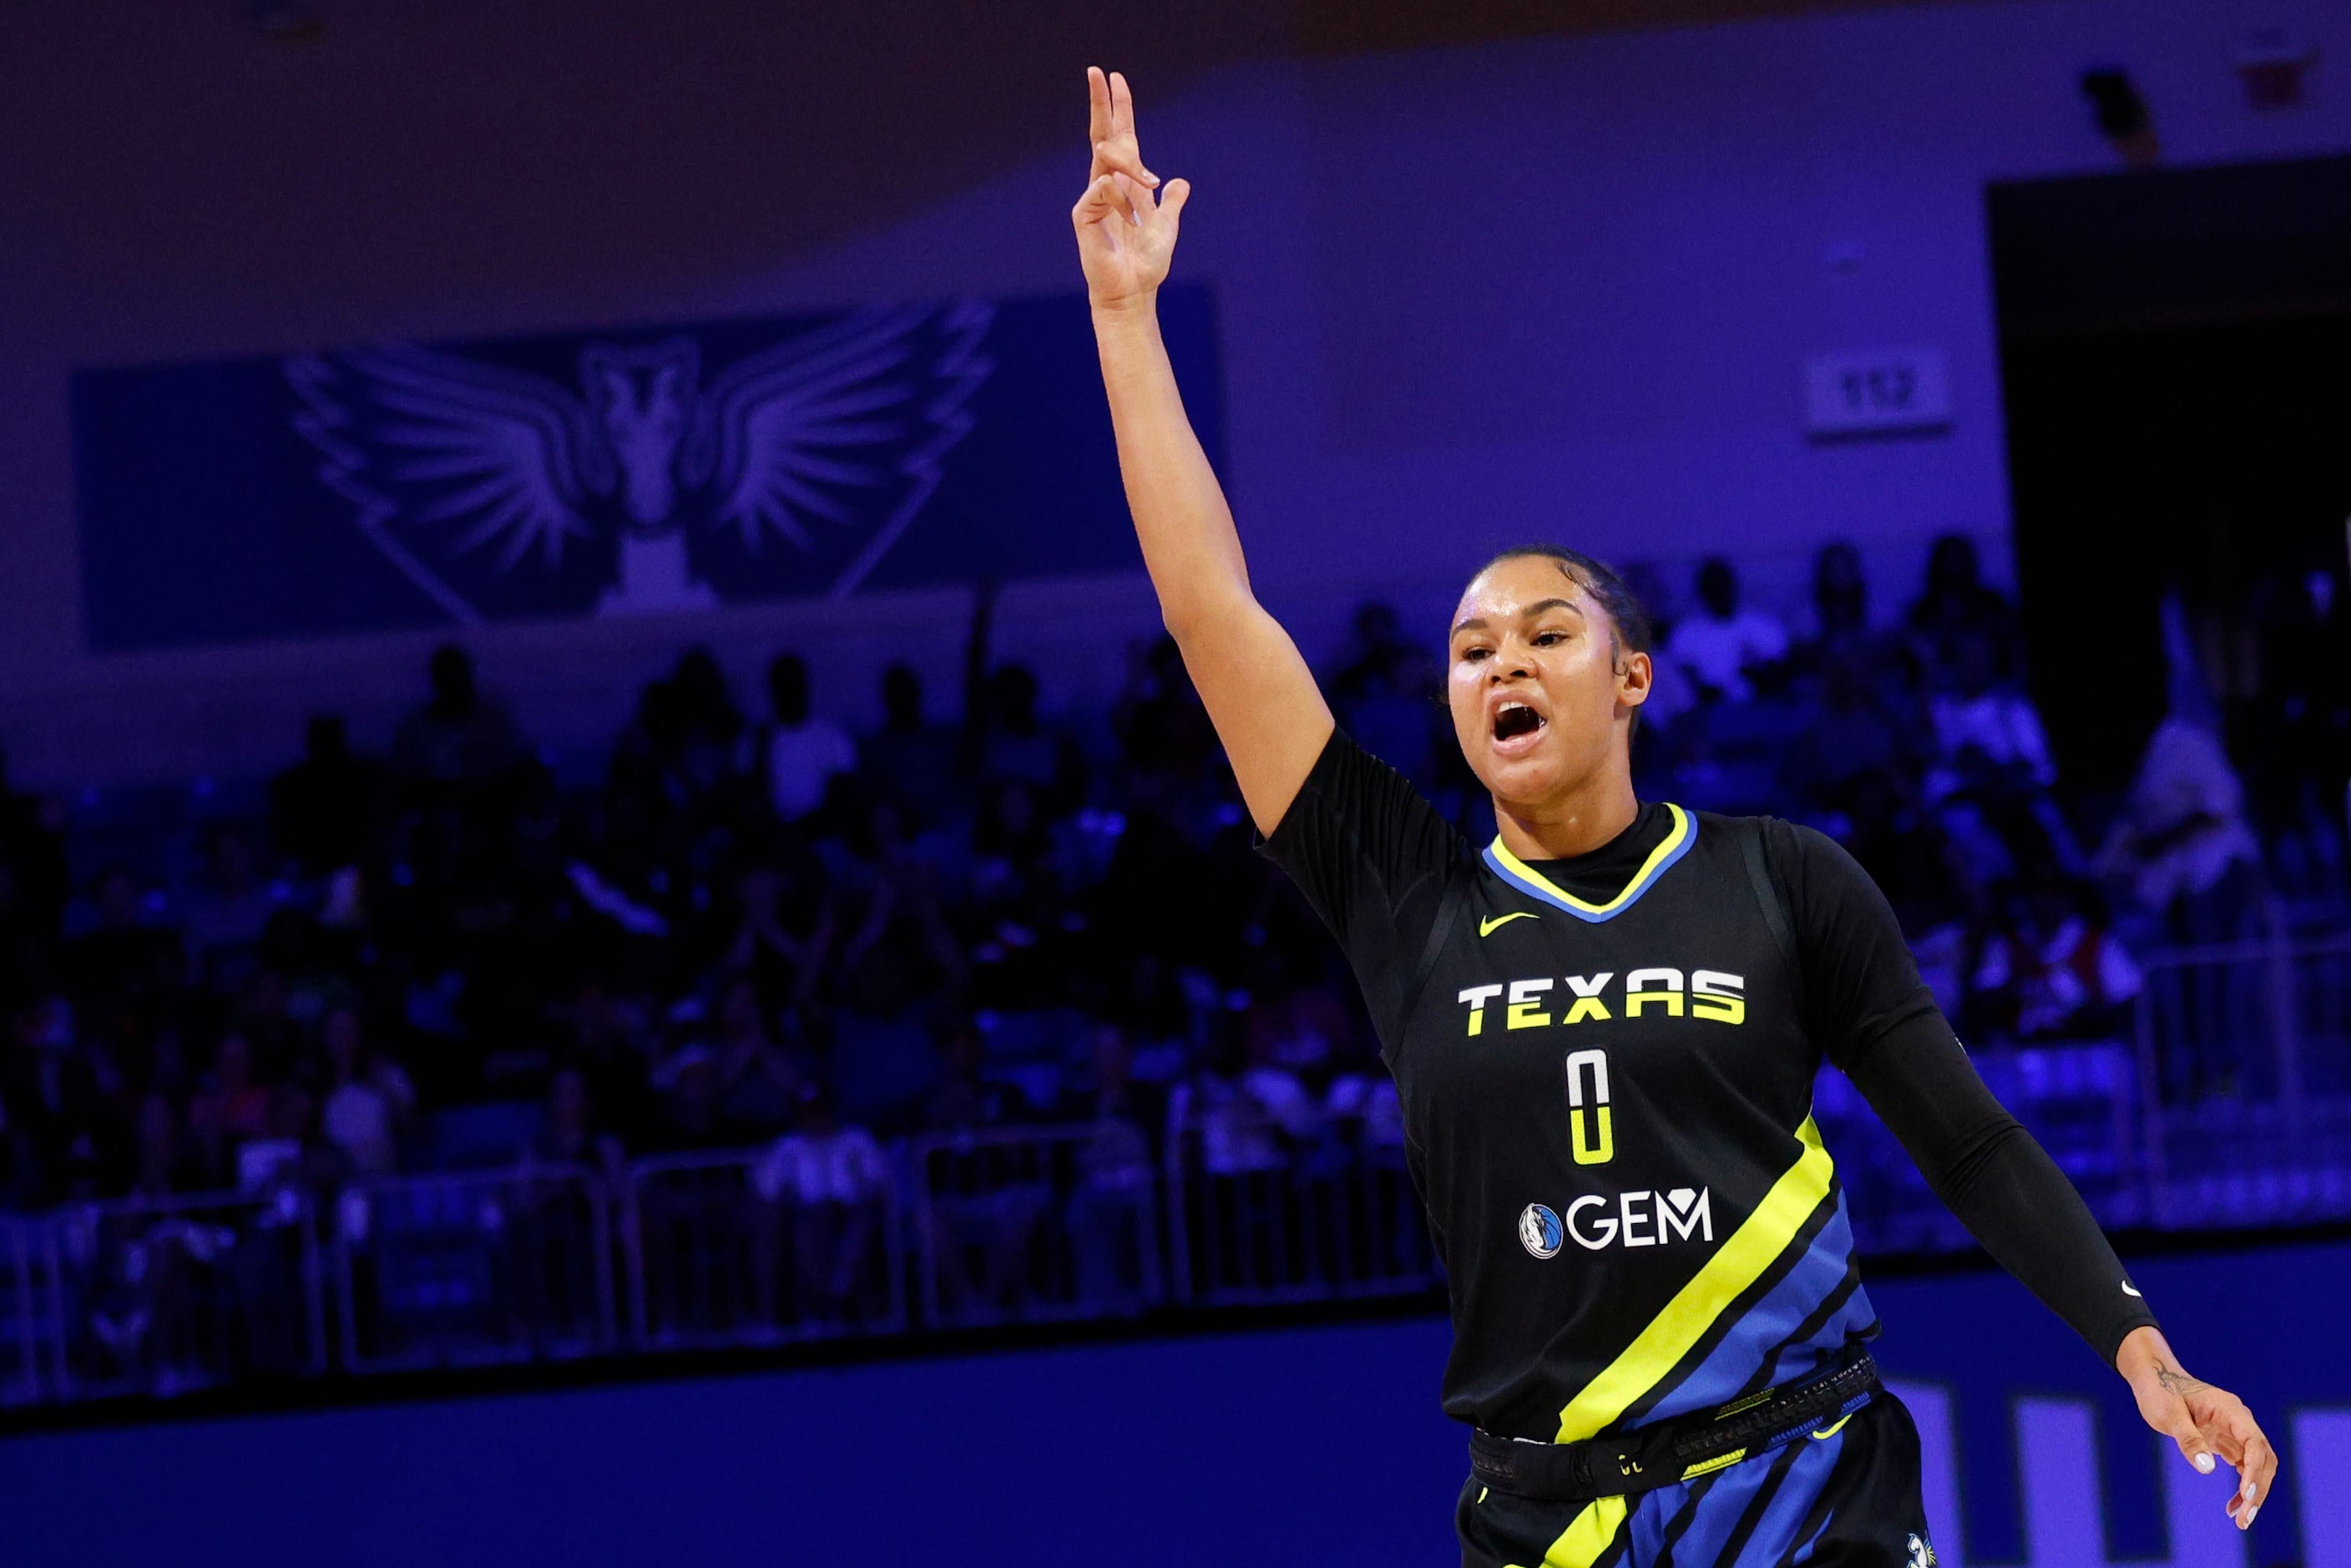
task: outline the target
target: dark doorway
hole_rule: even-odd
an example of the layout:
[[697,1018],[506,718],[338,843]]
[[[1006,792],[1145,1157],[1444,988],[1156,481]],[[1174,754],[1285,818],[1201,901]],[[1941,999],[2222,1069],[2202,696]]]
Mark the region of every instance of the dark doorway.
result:
[[2351,516],[2351,158],[1994,186],[1989,196],[2020,583],[2032,684],[2064,776],[2079,789],[2101,794],[2125,786],[2168,702],[2159,605],[2168,592],[2180,596],[2203,681],[2259,814],[2275,826],[2329,789],[2340,807],[2346,718],[2346,518]]

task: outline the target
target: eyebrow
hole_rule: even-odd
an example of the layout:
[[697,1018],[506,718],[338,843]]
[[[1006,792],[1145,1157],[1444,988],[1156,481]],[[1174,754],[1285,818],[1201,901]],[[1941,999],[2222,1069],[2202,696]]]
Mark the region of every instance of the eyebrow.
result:
[[[1520,620],[1531,620],[1552,609],[1563,609],[1583,617],[1583,609],[1572,600],[1555,597],[1537,601],[1520,612]],[[1489,622],[1482,618],[1466,618],[1451,630],[1456,634],[1465,631],[1487,629]]]

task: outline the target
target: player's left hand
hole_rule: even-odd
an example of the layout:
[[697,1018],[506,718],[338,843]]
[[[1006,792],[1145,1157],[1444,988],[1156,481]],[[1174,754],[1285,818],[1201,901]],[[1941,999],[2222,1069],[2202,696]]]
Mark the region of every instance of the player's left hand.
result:
[[2116,1366],[2130,1384],[2141,1414],[2152,1428],[2174,1438],[2184,1457],[2201,1472],[2210,1473],[2218,1458],[2235,1468],[2241,1483],[2225,1508],[2240,1530],[2249,1528],[2274,1481],[2278,1457],[2243,1401],[2231,1392],[2188,1375],[2158,1330],[2142,1326],[2125,1338]]

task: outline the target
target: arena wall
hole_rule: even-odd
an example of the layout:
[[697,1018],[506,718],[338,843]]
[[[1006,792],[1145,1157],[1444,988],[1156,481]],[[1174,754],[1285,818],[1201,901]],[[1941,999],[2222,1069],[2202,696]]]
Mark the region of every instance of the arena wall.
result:
[[[2018,0],[1336,58],[1276,51],[1209,68],[1199,46],[1130,41],[1152,160],[1197,183],[1179,267],[1219,292],[1233,486],[1261,590],[1318,656],[1334,644],[1354,599],[1384,594],[1432,624],[1479,552],[1540,535],[1679,570],[1710,549],[1740,555],[1762,600],[1792,604],[1809,549],[1834,534],[1865,545],[1884,610],[1907,592],[1933,533],[1974,533],[2000,562],[2008,518],[1982,191],[1987,181],[2115,168],[2074,83],[2085,65],[2120,63],[2141,87],[2174,164],[2293,155],[2351,148],[2351,14],[2320,0],[2269,0],[2255,17],[2235,0]],[[523,331],[954,294],[1037,295],[1077,286],[1065,215],[1077,179],[1075,79],[1067,144],[990,131],[896,171],[841,151],[842,184],[898,181],[888,196],[765,206],[761,110],[738,138],[632,136],[639,99],[571,110],[561,136],[533,120],[522,86],[548,69],[524,16],[482,28],[456,94],[514,90],[505,187],[452,186],[454,146],[419,103],[338,104],[391,139],[346,181],[333,162],[291,155],[308,135],[288,108],[350,49],[399,55],[353,11],[314,51],[246,59],[115,16],[110,50],[80,95],[110,109],[68,148],[17,137],[1,157],[0,317],[0,727],[22,775],[45,783],[257,770],[284,761],[306,710],[343,706],[363,740],[385,736],[433,638],[413,634],[168,656],[92,657],[80,632],[65,381],[75,367],[261,353],[376,338]],[[955,594],[914,607],[795,605],[674,621],[505,626],[473,637],[488,673],[554,745],[600,744],[626,716],[635,687],[693,639],[745,670],[785,644],[813,653],[821,705],[863,723],[880,662],[911,657],[951,691],[962,621]],[[1913,345],[1942,351],[1954,419],[1942,436],[1823,446],[1803,437],[1800,376],[1808,355]],[[1154,626],[1137,582],[1029,584],[1007,600],[1002,651],[1038,663],[1053,702],[1096,701],[1118,685],[1125,644]],[[2248,108],[2231,52],[2252,25],[2281,26],[2323,50],[2306,102],[2285,113]],[[677,199],[618,213],[593,201],[601,159],[627,191],[677,158]],[[109,218],[122,164],[169,146],[172,200],[141,172],[142,222]],[[223,97],[172,84],[195,70],[238,86],[235,122],[188,127]],[[784,88],[726,78],[694,89],[720,111]],[[516,182],[541,167],[562,196],[538,211]],[[76,83],[47,81],[37,101],[70,104]]]

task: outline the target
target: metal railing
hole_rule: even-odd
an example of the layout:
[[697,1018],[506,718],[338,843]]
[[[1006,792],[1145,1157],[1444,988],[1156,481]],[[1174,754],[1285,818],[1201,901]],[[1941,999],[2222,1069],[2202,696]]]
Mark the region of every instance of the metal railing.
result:
[[1402,1146],[1370,1134],[1363,1124],[1326,1124],[1314,1142],[1283,1152],[1259,1129],[1236,1136],[1217,1122],[1230,1108],[1212,1106],[1191,1112],[1179,1101],[1167,1130],[1164,1181],[1176,1300],[1189,1303],[1228,1305],[1413,1292],[1432,1287],[1440,1277],[1422,1208],[1406,1169]]
[[251,1377],[319,1374],[328,1367],[319,1248],[314,1205],[300,1188],[287,1187],[266,1194],[130,1198],[73,1206],[52,1218],[46,1245],[57,1389],[61,1397],[91,1397],[136,1393],[166,1397]]
[[[245,1379],[790,1343],[825,1337],[1130,1315],[1158,1309],[1332,1299],[1426,1290],[1441,1279],[1389,1099],[1360,1095],[1353,1112],[1284,1129],[1269,1109],[1227,1085],[1205,1097],[1180,1093],[1160,1139],[1126,1120],[936,1134],[883,1146],[851,1130],[740,1150],[649,1157],[621,1167],[546,1166],[364,1180],[322,1197],[292,1184],[265,1194],[131,1198],[0,1220],[0,1406],[125,1395],[164,1396]],[[2296,943],[2279,938],[2151,956],[2131,1040],[1984,1049],[1974,1059],[1990,1086],[2043,1143],[2109,1227],[2265,1223],[2351,1214],[2351,936]],[[1971,1243],[1847,1081],[1828,1071],[1813,1101],[1865,1251],[1933,1251]]]
[[1149,1135],[1130,1121],[1108,1118],[1057,1129],[994,1129],[926,1135],[914,1140],[907,1150],[918,1300],[925,1321],[937,1324],[985,1324],[1132,1315],[1164,1300],[1154,1162]]
[[661,1350],[769,1344],[828,1336],[898,1332],[907,1326],[898,1156],[883,1150],[879,1172],[855,1173],[852,1183],[831,1184],[821,1153],[805,1161],[786,1151],[789,1140],[768,1149],[654,1157],[631,1166],[626,1234],[633,1337],[641,1348]]
[[41,1399],[44,1388],[62,1377],[62,1338],[55,1284],[55,1227],[44,1221],[0,1215],[0,1406],[25,1404]]
[[2137,1016],[2137,1062],[2144,1158],[2153,1220],[2175,1228],[2316,1220],[2351,1215],[2351,936],[2295,942],[2277,934],[2268,939],[2167,953],[2148,961]]
[[336,1205],[335,1262],[343,1366],[357,1373],[568,1357],[611,1351],[619,1343],[608,1193],[600,1175],[584,1166],[556,1166],[510,1171],[373,1179],[344,1187]]

